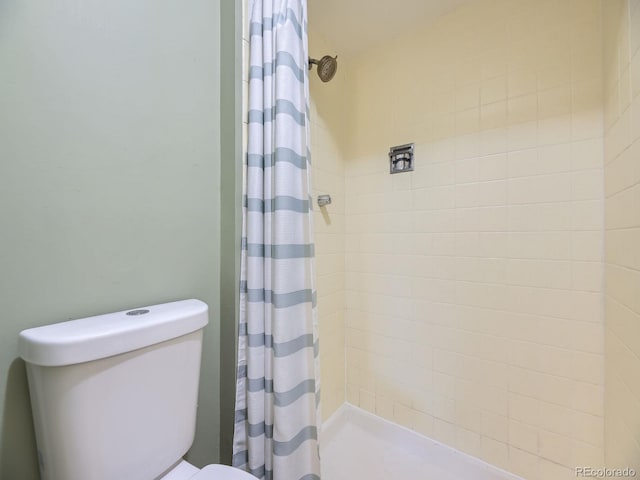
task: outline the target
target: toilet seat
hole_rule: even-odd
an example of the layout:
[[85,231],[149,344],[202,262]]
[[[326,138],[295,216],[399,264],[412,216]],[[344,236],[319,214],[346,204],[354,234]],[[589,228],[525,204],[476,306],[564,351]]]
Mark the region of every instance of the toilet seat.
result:
[[209,465],[205,467],[197,474],[188,480],[256,480],[256,477],[242,470],[224,465],[217,464],[213,465]]
[[183,460],[173,468],[164,476],[157,480],[257,480],[255,477],[242,470],[228,466],[219,464],[213,464],[205,466],[202,470]]

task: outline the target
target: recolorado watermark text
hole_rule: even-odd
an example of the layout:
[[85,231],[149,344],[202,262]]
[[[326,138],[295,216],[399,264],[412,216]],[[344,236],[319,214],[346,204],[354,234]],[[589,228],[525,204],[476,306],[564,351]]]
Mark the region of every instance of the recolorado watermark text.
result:
[[576,467],[575,471],[576,477],[591,478],[632,478],[636,477],[637,473],[633,468],[608,468],[580,467]]

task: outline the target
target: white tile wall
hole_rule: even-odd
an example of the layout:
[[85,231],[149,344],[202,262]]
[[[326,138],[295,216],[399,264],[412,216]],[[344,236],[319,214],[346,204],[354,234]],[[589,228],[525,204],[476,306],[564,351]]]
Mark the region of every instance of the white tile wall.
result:
[[640,79],[638,66],[640,66],[640,2],[636,0],[604,1],[605,61],[605,149],[606,235],[606,370],[605,449],[607,465],[632,467],[640,471],[640,336],[640,131]]
[[[573,466],[603,464],[603,142],[601,6],[600,0],[479,0],[448,15],[420,31],[401,36],[389,44],[351,60],[349,72],[349,143],[345,159],[346,189],[345,231],[347,379],[347,398],[352,403],[531,480],[573,478]],[[415,141],[417,165],[414,173],[388,175],[388,147]],[[631,214],[613,213],[623,226],[636,219]],[[630,274],[612,275],[626,286]],[[629,191],[625,201],[637,198]]]
[[[312,175],[314,206],[314,215],[318,300],[318,313],[320,328],[321,392],[322,413],[326,418],[345,402],[345,334],[344,309],[345,287],[345,241],[345,185],[344,162],[346,123],[345,116],[346,92],[346,65],[341,60],[337,74],[330,83],[321,83],[314,70],[310,72]],[[332,47],[317,32],[309,31],[309,47],[311,56],[319,58],[327,54],[334,54]],[[314,203],[319,194],[331,194],[332,204],[321,209]]]

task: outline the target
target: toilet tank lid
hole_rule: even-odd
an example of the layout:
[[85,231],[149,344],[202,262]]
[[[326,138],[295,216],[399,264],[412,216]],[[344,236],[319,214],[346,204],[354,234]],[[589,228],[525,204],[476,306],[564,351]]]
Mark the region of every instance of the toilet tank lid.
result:
[[199,300],[192,299],[155,305],[63,322],[25,330],[19,333],[19,354],[26,362],[44,366],[60,366],[76,364],[113,356],[142,348],[185,335],[203,328],[208,322],[208,305]]

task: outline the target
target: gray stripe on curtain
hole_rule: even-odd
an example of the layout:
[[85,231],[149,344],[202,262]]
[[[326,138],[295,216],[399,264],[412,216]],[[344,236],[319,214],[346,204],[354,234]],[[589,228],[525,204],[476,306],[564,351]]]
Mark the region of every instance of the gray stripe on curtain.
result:
[[[269,31],[273,29],[273,24],[280,25],[286,20],[290,21],[299,38],[302,39],[303,31],[296,13],[292,8],[288,8],[285,13],[281,13],[271,18],[267,18],[263,19],[263,22],[252,22],[250,25],[250,35],[257,35],[262,36],[263,32]],[[306,24],[305,29],[306,31]]]
[[[304,71],[298,65],[292,55],[286,52],[280,52],[276,58],[275,67],[276,69],[281,66],[290,68],[293,74],[301,81],[304,77]],[[264,77],[268,77],[274,75],[274,70],[273,63],[266,63],[261,66],[251,66],[249,72],[249,80],[256,79],[262,80]]]
[[248,119],[249,123],[256,123],[261,124],[274,121],[277,115],[286,115],[293,119],[299,126],[305,126],[306,122],[306,116],[305,112],[299,111],[292,102],[284,100],[277,100],[275,107],[270,107],[260,110],[250,110],[248,113]]
[[268,213],[285,210],[303,213],[310,211],[310,203],[309,199],[303,200],[289,196],[279,196],[269,200],[255,199],[246,199],[246,206],[248,211]]
[[279,245],[251,244],[246,244],[247,255],[250,257],[262,257],[276,259],[312,258],[314,255],[314,246],[307,244],[283,244]]
[[281,442],[277,441],[274,441],[274,454],[280,456],[290,455],[294,451],[304,442],[311,439],[316,441],[317,437],[317,428],[314,426],[306,426],[297,435],[290,440]]
[[249,153],[247,156],[248,167],[253,167],[262,168],[273,167],[278,162],[284,162],[289,163],[301,169],[307,169],[308,157],[299,154],[288,148],[281,147],[276,149],[273,154],[255,154]]

